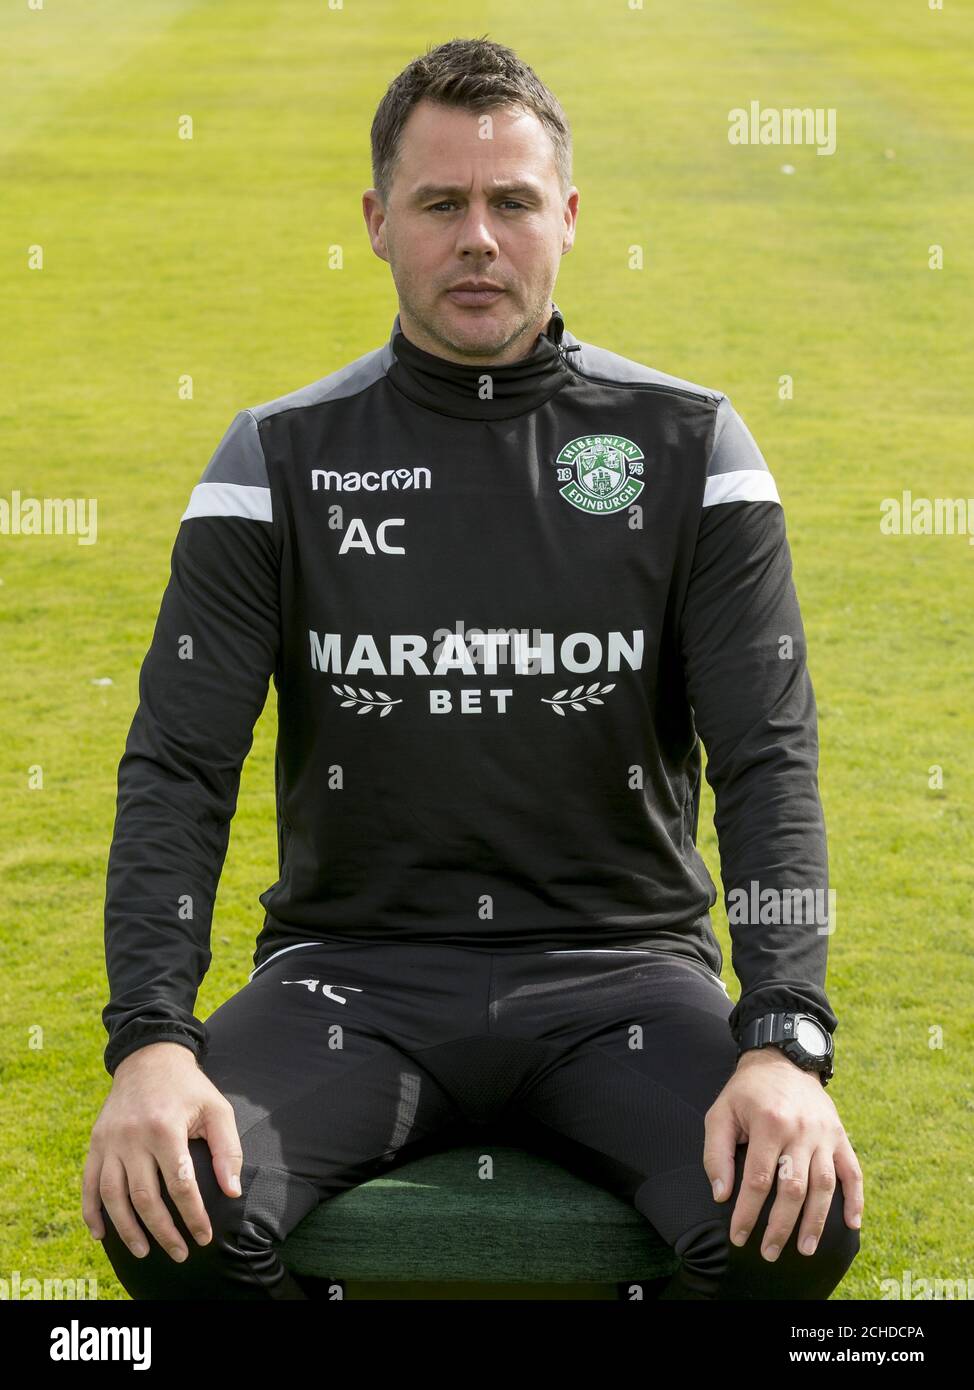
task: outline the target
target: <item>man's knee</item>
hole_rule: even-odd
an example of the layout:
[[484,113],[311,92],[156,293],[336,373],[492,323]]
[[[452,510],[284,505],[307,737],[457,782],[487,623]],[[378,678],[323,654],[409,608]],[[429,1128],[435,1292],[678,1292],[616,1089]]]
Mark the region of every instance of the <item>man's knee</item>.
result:
[[211,1239],[204,1245],[199,1244],[189,1230],[160,1173],[159,1180],[161,1198],[187,1250],[187,1257],[181,1261],[174,1260],[146,1225],[134,1207],[135,1217],[149,1250],[145,1256],[137,1257],[120,1236],[103,1202],[100,1209],[106,1232],[101,1244],[121,1283],[133,1298],[196,1298],[212,1296],[212,1289],[224,1279],[228,1252],[233,1251],[238,1262],[246,1250],[244,1213],[249,1183],[256,1170],[241,1171],[242,1194],[237,1197],[228,1196],[221,1187],[214,1171],[211,1151],[206,1139],[189,1139],[188,1148],[193,1161],[196,1181],[212,1232]]
[[761,1252],[770,1216],[777,1194],[775,1182],[771,1188],[745,1244],[739,1247],[730,1242],[731,1218],[740,1195],[748,1146],[739,1144],[735,1158],[735,1181],[733,1194],[721,1206],[720,1228],[704,1226],[691,1234],[680,1253],[685,1264],[713,1282],[716,1299],[773,1299],[826,1300],[840,1283],[860,1249],[860,1232],[846,1225],[844,1217],[844,1194],[841,1182],[837,1179],[828,1213],[814,1253],[805,1256],[797,1247],[804,1212],[800,1211],[776,1261],[767,1260]]

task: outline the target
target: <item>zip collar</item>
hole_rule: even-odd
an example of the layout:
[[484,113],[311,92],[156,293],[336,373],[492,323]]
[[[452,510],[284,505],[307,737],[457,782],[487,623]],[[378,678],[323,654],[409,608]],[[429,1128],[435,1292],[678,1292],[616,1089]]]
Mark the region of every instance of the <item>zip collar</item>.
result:
[[514,362],[494,365],[457,363],[425,351],[404,336],[397,313],[390,333],[387,375],[394,387],[415,403],[450,417],[486,420],[498,420],[526,414],[538,408],[565,386],[573,374],[566,355],[577,350],[576,340],[566,332],[563,316],[553,300],[551,318],[529,354]]

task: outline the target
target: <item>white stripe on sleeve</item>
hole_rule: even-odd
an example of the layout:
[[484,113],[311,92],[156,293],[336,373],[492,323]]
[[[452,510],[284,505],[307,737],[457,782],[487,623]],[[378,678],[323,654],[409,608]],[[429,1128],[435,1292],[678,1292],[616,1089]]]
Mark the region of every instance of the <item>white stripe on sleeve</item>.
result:
[[765,500],[781,503],[773,476],[768,470],[747,469],[725,472],[709,477],[706,482],[703,506],[706,507],[728,502]]
[[180,520],[202,516],[236,516],[272,522],[272,507],[270,487],[245,485],[223,482],[198,484],[194,487],[186,510]]

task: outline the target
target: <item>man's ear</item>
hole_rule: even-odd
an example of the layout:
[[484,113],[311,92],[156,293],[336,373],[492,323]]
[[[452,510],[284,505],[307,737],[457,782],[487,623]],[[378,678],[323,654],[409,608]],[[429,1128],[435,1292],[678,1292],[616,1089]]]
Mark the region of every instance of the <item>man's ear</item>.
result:
[[363,214],[371,244],[376,255],[385,261],[389,260],[385,231],[386,221],[385,210],[377,190],[370,188],[363,193],[362,202]]
[[565,219],[566,227],[563,242],[562,256],[573,248],[575,237],[578,212],[579,190],[573,185],[569,191],[565,206]]

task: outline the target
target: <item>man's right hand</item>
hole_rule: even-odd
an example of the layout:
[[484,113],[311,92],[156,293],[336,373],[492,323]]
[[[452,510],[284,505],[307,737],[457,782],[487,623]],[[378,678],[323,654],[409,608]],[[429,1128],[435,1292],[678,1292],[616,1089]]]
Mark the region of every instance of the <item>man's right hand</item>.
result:
[[197,1185],[188,1139],[202,1137],[209,1145],[218,1182],[227,1196],[239,1196],[242,1149],[231,1104],[202,1071],[192,1050],[176,1042],[148,1043],[123,1059],[115,1069],[112,1087],[93,1128],[83,1180],[83,1217],[94,1239],[101,1240],[106,1232],[99,1205],[103,1204],[121,1238],[137,1257],[147,1256],[149,1248],[134,1212],[175,1261],[186,1260],[188,1252],[160,1192],[159,1171],[174,1203],[197,1244],[206,1245],[212,1237],[212,1228]]

